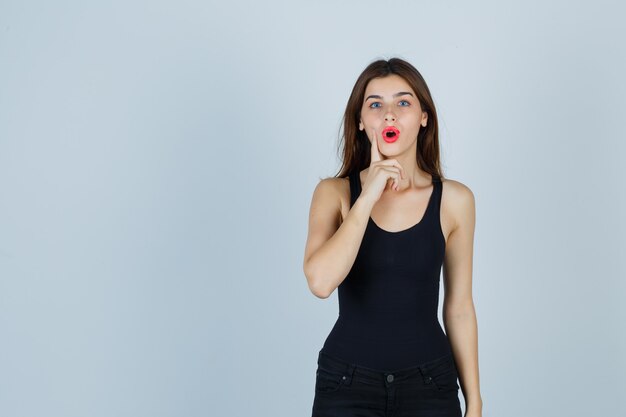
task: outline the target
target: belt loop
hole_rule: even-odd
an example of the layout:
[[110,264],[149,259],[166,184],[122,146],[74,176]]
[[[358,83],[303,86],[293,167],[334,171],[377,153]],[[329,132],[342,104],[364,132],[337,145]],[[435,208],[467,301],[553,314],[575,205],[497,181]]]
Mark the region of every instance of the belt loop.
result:
[[352,363],[351,362],[348,366],[345,376],[345,382],[344,380],[345,385],[350,385],[352,380],[353,374],[356,366]]

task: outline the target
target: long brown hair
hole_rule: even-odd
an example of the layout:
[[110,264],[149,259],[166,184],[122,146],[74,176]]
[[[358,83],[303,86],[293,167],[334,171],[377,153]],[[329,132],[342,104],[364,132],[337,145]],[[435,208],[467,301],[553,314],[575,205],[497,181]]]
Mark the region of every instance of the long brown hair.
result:
[[339,173],[334,177],[345,177],[354,171],[359,172],[370,165],[371,145],[365,131],[359,131],[358,126],[366,88],[371,79],[397,74],[406,81],[417,95],[421,108],[428,114],[427,127],[421,127],[417,137],[416,160],[419,168],[437,178],[443,178],[440,162],[440,156],[438,134],[438,122],[436,110],[427,84],[417,69],[409,63],[399,58],[392,58],[388,60],[378,60],[369,64],[359,76],[351,92],[342,121],[343,133],[340,137],[338,150],[342,149],[341,155],[342,163]]

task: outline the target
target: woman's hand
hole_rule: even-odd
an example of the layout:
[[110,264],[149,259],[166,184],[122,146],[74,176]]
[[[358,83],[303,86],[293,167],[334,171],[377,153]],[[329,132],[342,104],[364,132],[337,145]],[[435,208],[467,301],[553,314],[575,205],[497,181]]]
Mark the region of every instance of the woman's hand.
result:
[[389,180],[392,180],[391,188],[398,191],[400,179],[405,179],[405,173],[403,168],[396,159],[383,159],[379,151],[376,132],[373,128],[369,137],[371,144],[371,160],[367,175],[362,188],[362,194],[367,198],[372,199],[372,204],[379,200]]

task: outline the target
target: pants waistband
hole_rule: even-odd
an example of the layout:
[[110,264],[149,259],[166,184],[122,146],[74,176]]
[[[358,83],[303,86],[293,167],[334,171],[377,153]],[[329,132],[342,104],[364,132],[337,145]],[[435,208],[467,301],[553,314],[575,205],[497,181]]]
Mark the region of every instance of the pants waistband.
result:
[[437,366],[447,362],[454,363],[453,355],[449,353],[437,358],[410,367],[388,371],[374,369],[349,362],[320,350],[318,356],[318,364],[331,370],[345,375],[349,383],[356,374],[363,379],[368,379],[377,382],[399,382],[405,379],[417,376],[421,376],[427,384],[430,379],[431,372],[437,368]]

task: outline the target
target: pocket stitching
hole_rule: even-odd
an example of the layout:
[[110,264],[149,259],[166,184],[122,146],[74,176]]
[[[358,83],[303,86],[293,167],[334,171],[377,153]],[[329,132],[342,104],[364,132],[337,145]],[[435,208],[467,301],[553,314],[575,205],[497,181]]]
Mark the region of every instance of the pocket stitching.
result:
[[[458,379],[458,374],[452,358],[439,364],[429,371],[426,376],[430,379],[430,383],[427,384],[437,391],[442,391],[450,389],[454,389],[458,390],[460,388],[457,381]],[[452,384],[452,378],[454,378],[454,382]]]
[[458,381],[457,383],[458,376],[456,372],[450,371],[439,374],[435,375],[429,375],[431,382],[435,389],[439,391],[443,391],[448,385],[448,381],[442,381],[441,378],[444,377],[452,379],[452,375],[454,375],[454,382],[450,381],[454,386],[453,388],[451,384],[449,389],[459,389]]
[[[324,393],[329,392],[334,392],[340,389],[344,382],[346,376],[337,374],[331,373],[322,369],[318,369],[316,372],[316,378],[315,391]],[[320,379],[322,379],[325,378],[327,382],[329,381],[333,381],[333,388],[329,389],[320,389]]]

